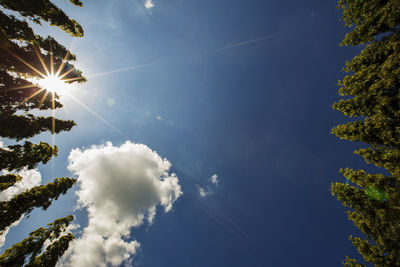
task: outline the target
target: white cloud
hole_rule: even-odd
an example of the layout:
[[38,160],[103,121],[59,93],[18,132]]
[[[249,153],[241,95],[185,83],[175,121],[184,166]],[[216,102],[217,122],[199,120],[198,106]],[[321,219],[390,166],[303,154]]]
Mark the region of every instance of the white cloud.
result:
[[[25,191],[33,187],[38,186],[41,182],[41,176],[38,170],[34,169],[30,170],[24,169],[17,173],[15,173],[23,177],[23,179],[12,186],[1,192],[0,193],[0,201],[7,201],[11,199],[12,197]],[[3,172],[3,174],[7,174],[9,172]]]
[[[12,197],[21,193],[33,187],[40,185],[41,181],[41,175],[39,171],[35,169],[30,170],[24,169],[19,172],[15,173],[23,177],[23,179],[12,186],[1,192],[0,193],[0,201],[9,201]],[[7,235],[11,227],[18,225],[24,216],[21,216],[21,218],[8,227],[5,228],[0,236],[0,249],[4,244],[6,239],[6,235]],[[1,175],[10,173],[9,172],[3,171]]]
[[145,0],[144,6],[148,9],[150,9],[154,7],[154,2],[153,4],[152,0]]
[[[214,194],[213,193],[210,187],[208,185],[207,188],[202,187],[196,184],[197,188],[198,188],[198,192],[200,196],[200,197],[204,198],[212,194]],[[210,178],[210,180],[208,181],[212,182],[210,183],[216,186],[219,183],[218,176],[217,174],[213,174]]]
[[211,176],[210,180],[212,184],[218,184],[219,180],[218,182],[218,176],[219,175],[215,174]]
[[128,142],[117,147],[109,143],[99,146],[94,146],[85,150],[75,149],[71,151],[69,158],[70,162],[68,168],[77,175],[80,188],[77,193],[79,205],[88,209],[88,226],[84,229],[81,237],[74,240],[62,261],[60,265],[69,266],[117,266],[123,263],[131,264],[133,254],[135,254],[140,245],[136,240],[130,241],[132,227],[137,227],[146,221],[152,224],[156,211],[157,204],[163,206],[166,212],[170,211],[174,202],[182,193],[177,176],[169,173],[171,164],[168,160],[164,159],[145,145]]
[[198,185],[196,185],[198,189],[198,194],[199,192],[200,197],[204,198],[213,193],[211,191],[209,188],[206,189]]
[[6,240],[6,237],[11,227],[17,226],[21,221],[24,217],[24,215],[22,215],[19,220],[16,221],[9,226],[5,228],[0,236],[0,247],[1,249],[4,245]]

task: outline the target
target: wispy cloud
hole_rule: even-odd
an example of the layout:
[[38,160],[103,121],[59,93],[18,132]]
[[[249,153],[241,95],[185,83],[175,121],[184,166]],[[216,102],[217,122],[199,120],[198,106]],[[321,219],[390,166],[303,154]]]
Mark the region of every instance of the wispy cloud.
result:
[[[196,186],[198,189],[199,196],[202,198],[204,198],[212,194],[213,193],[210,187],[211,186],[203,187],[196,184]],[[219,183],[218,176],[217,174],[213,174],[209,180],[210,181],[212,185],[216,186]]]
[[209,188],[205,189],[202,187],[198,185],[196,185],[198,189],[199,195],[201,198],[205,198],[206,197],[212,193],[210,189]]
[[153,4],[152,0],[145,0],[144,6],[148,9],[150,9],[154,7],[154,2]]
[[211,176],[210,180],[212,184],[218,184],[219,180],[218,182],[218,176],[219,175],[215,174]]
[[171,210],[174,202],[179,198],[182,193],[176,174],[169,174],[171,164],[168,160],[164,159],[145,145],[127,142],[119,146],[114,146],[110,143],[98,146],[93,146],[86,150],[75,149],[71,151],[69,158],[70,162],[68,168],[77,175],[80,188],[77,193],[79,205],[88,209],[88,225],[83,231],[82,236],[74,241],[62,260],[62,266],[107,266],[132,265],[132,257],[140,246],[139,242],[132,239],[132,228],[141,225],[146,222],[152,224],[156,213],[156,207],[161,204],[166,212]]

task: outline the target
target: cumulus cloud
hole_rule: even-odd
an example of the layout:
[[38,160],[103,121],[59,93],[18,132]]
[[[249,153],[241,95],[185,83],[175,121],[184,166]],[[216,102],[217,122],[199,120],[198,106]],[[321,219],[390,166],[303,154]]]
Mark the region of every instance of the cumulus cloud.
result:
[[[30,170],[24,169],[19,172],[15,173],[23,177],[23,179],[12,186],[1,192],[0,193],[0,201],[9,201],[12,197],[21,193],[33,187],[40,185],[41,181],[41,175],[39,171],[35,169]],[[6,235],[7,235],[11,227],[18,225],[24,216],[23,215],[20,219],[8,227],[6,227],[0,236],[0,249],[4,244],[6,239]],[[4,172],[1,174],[6,174],[10,172]]]
[[219,175],[215,174],[211,176],[210,180],[212,184],[218,184],[219,180],[218,182],[218,176]]
[[140,246],[139,242],[132,240],[132,229],[146,222],[153,223],[158,204],[162,206],[166,212],[170,211],[174,203],[182,193],[177,177],[174,173],[169,174],[171,164],[167,159],[163,159],[154,151],[142,144],[127,142],[118,147],[108,143],[104,145],[94,146],[84,150],[78,149],[72,150],[69,157],[69,169],[77,175],[80,188],[77,192],[79,205],[88,209],[88,226],[84,229],[81,237],[73,241],[61,263],[64,266],[117,266],[123,264],[131,264],[132,257]]
[[145,0],[144,6],[148,9],[150,9],[154,7],[154,2],[153,4],[152,0]]

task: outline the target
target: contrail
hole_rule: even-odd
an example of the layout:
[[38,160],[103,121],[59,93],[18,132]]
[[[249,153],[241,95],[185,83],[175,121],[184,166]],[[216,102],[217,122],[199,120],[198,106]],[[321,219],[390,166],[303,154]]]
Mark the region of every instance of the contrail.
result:
[[109,71],[98,73],[93,74],[85,76],[88,78],[92,78],[93,77],[106,75],[114,73],[121,72],[138,69],[141,68],[157,64],[163,61],[160,60],[158,61],[149,63],[138,65],[133,66],[119,69]]
[[205,54],[215,53],[216,52],[220,51],[237,47],[243,46],[249,44],[258,42],[269,39],[273,37],[273,35],[269,35],[267,36],[261,37],[259,38],[246,41],[239,42],[235,43],[219,48],[218,48],[211,50],[205,52]]
[[[158,64],[167,61],[171,61],[169,60],[159,60],[154,62],[131,66],[129,67],[118,69],[113,70],[99,73],[91,74],[90,74],[85,77],[89,78],[106,75],[121,72],[138,69]],[[242,46],[258,42],[269,39],[273,37],[273,35],[267,35],[269,36],[265,36],[258,38],[254,39],[235,43],[219,48],[218,48],[204,52],[203,54],[209,54],[217,52],[224,50]]]

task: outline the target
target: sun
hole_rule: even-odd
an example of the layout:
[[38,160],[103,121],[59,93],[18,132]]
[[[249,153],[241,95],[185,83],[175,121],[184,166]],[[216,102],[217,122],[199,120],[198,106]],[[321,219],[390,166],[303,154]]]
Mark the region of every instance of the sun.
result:
[[72,85],[68,83],[59,76],[57,75],[51,75],[51,74],[35,81],[41,88],[48,91],[52,93],[62,94],[67,92],[70,88],[71,90]]

